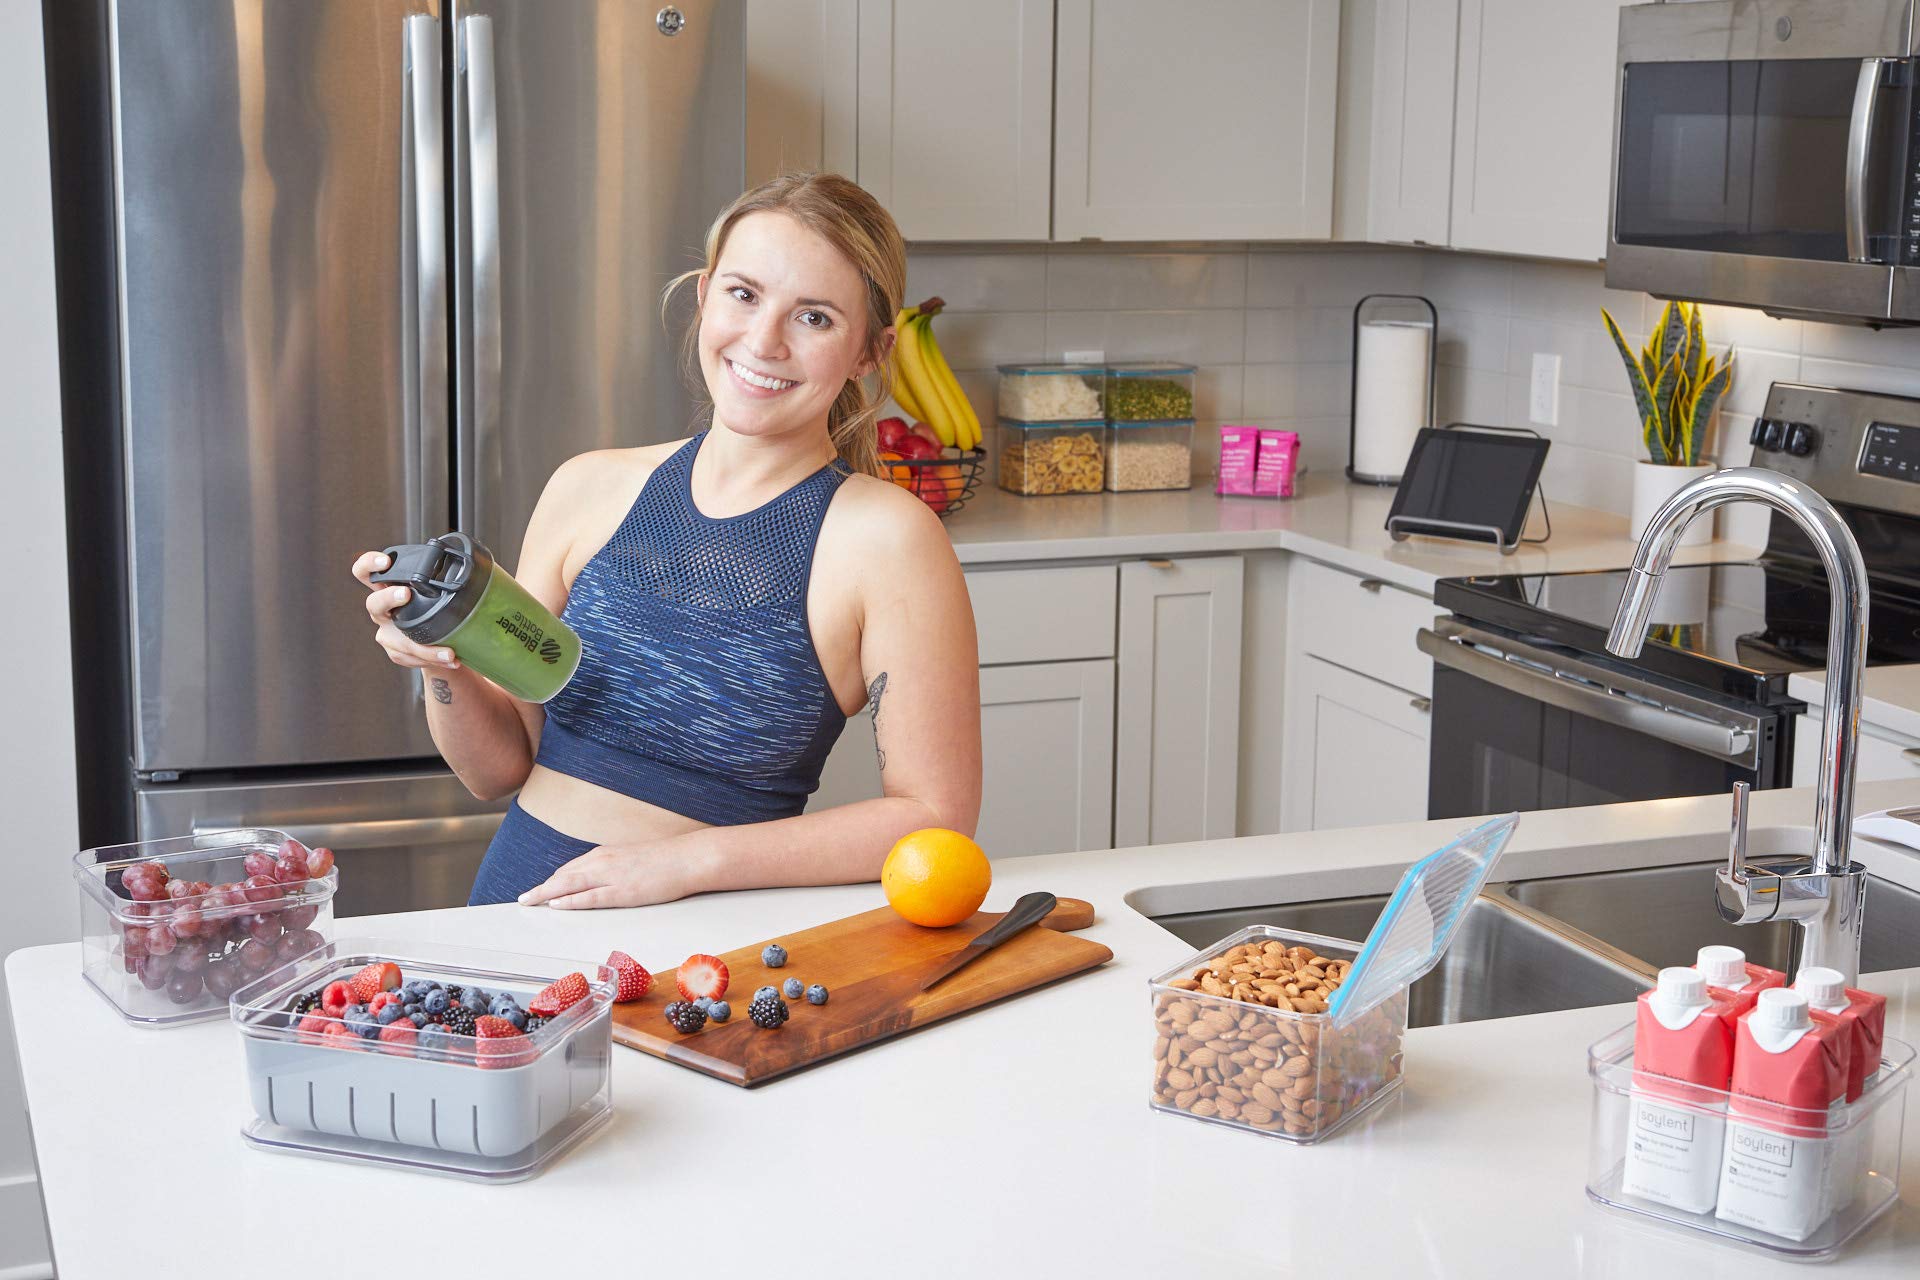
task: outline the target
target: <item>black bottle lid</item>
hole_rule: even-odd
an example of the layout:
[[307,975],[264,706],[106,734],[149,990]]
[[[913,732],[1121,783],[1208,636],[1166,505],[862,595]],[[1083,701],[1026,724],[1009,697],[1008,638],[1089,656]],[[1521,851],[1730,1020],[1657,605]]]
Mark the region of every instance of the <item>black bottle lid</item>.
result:
[[406,585],[412,591],[409,600],[393,614],[394,622],[409,639],[422,644],[436,644],[450,634],[479,607],[492,577],[493,559],[483,544],[463,533],[451,532],[420,544],[402,544],[385,548],[391,567],[370,576],[373,583]]

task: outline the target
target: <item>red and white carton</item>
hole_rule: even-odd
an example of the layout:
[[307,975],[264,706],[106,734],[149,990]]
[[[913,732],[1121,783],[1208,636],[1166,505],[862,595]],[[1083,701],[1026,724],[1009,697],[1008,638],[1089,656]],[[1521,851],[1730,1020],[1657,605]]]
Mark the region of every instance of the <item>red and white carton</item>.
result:
[[[1883,1055],[1886,997],[1846,986],[1840,971],[1812,965],[1799,971],[1792,988],[1805,995],[1813,1011],[1833,1016],[1847,1032],[1851,1044],[1846,1100],[1850,1105],[1862,1098],[1868,1078],[1879,1068]],[[1867,1171],[1869,1126],[1859,1126],[1835,1145],[1831,1183],[1835,1207],[1846,1204],[1859,1186],[1859,1180]]]
[[1782,972],[1747,962],[1744,952],[1735,946],[1712,945],[1698,949],[1695,966],[1704,976],[1711,990],[1722,997],[1734,1000],[1742,1014],[1751,1008],[1760,991],[1787,986],[1786,977]]
[[1696,1214],[1714,1210],[1725,1151],[1725,1119],[1719,1107],[1732,1079],[1736,1014],[1733,1003],[1712,997],[1703,976],[1695,968],[1673,967],[1660,970],[1657,987],[1639,996],[1633,1050],[1634,1073],[1629,1104],[1629,1131],[1622,1177],[1622,1191]]
[[1716,1217],[1801,1242],[1821,1228],[1831,1211],[1831,1146],[1829,1135],[1836,1105],[1844,1106],[1850,1062],[1851,1036],[1835,1019],[1815,1013],[1801,992],[1778,987],[1761,990],[1752,1009],[1740,1017],[1736,1036],[1732,1086]]

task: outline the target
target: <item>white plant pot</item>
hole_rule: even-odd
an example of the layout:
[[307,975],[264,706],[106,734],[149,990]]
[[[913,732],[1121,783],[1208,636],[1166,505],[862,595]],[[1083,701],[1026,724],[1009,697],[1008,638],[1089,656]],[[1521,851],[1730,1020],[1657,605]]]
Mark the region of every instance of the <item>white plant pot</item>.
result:
[[[1669,497],[1685,485],[1716,470],[1714,465],[1685,466],[1658,465],[1642,460],[1637,462],[1634,472],[1631,511],[1631,535],[1636,541],[1643,535],[1652,516]],[[1683,546],[1702,545],[1713,540],[1714,512],[1693,519],[1678,543]]]

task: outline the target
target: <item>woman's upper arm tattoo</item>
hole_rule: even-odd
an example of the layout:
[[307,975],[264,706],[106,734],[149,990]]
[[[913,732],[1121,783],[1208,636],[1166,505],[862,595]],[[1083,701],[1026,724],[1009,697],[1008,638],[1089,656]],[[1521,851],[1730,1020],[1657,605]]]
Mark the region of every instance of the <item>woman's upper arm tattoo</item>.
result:
[[879,718],[882,697],[886,689],[889,674],[881,671],[868,686],[868,709],[872,717],[876,741],[876,747],[879,768],[884,771],[886,764],[886,755],[884,746],[879,743]]
[[434,677],[429,679],[429,684],[432,694],[436,701],[444,705],[453,702],[453,694],[448,681],[443,678]]

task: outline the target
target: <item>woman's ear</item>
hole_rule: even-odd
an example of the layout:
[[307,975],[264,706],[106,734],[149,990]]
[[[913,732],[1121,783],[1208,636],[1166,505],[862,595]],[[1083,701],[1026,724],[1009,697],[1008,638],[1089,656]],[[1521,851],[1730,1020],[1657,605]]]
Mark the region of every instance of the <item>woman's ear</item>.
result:
[[897,331],[895,326],[889,325],[879,336],[874,349],[858,363],[849,378],[853,380],[861,379],[871,374],[889,357],[896,343]]
[[703,271],[696,278],[696,288],[697,306],[703,310],[709,283],[709,274]]

